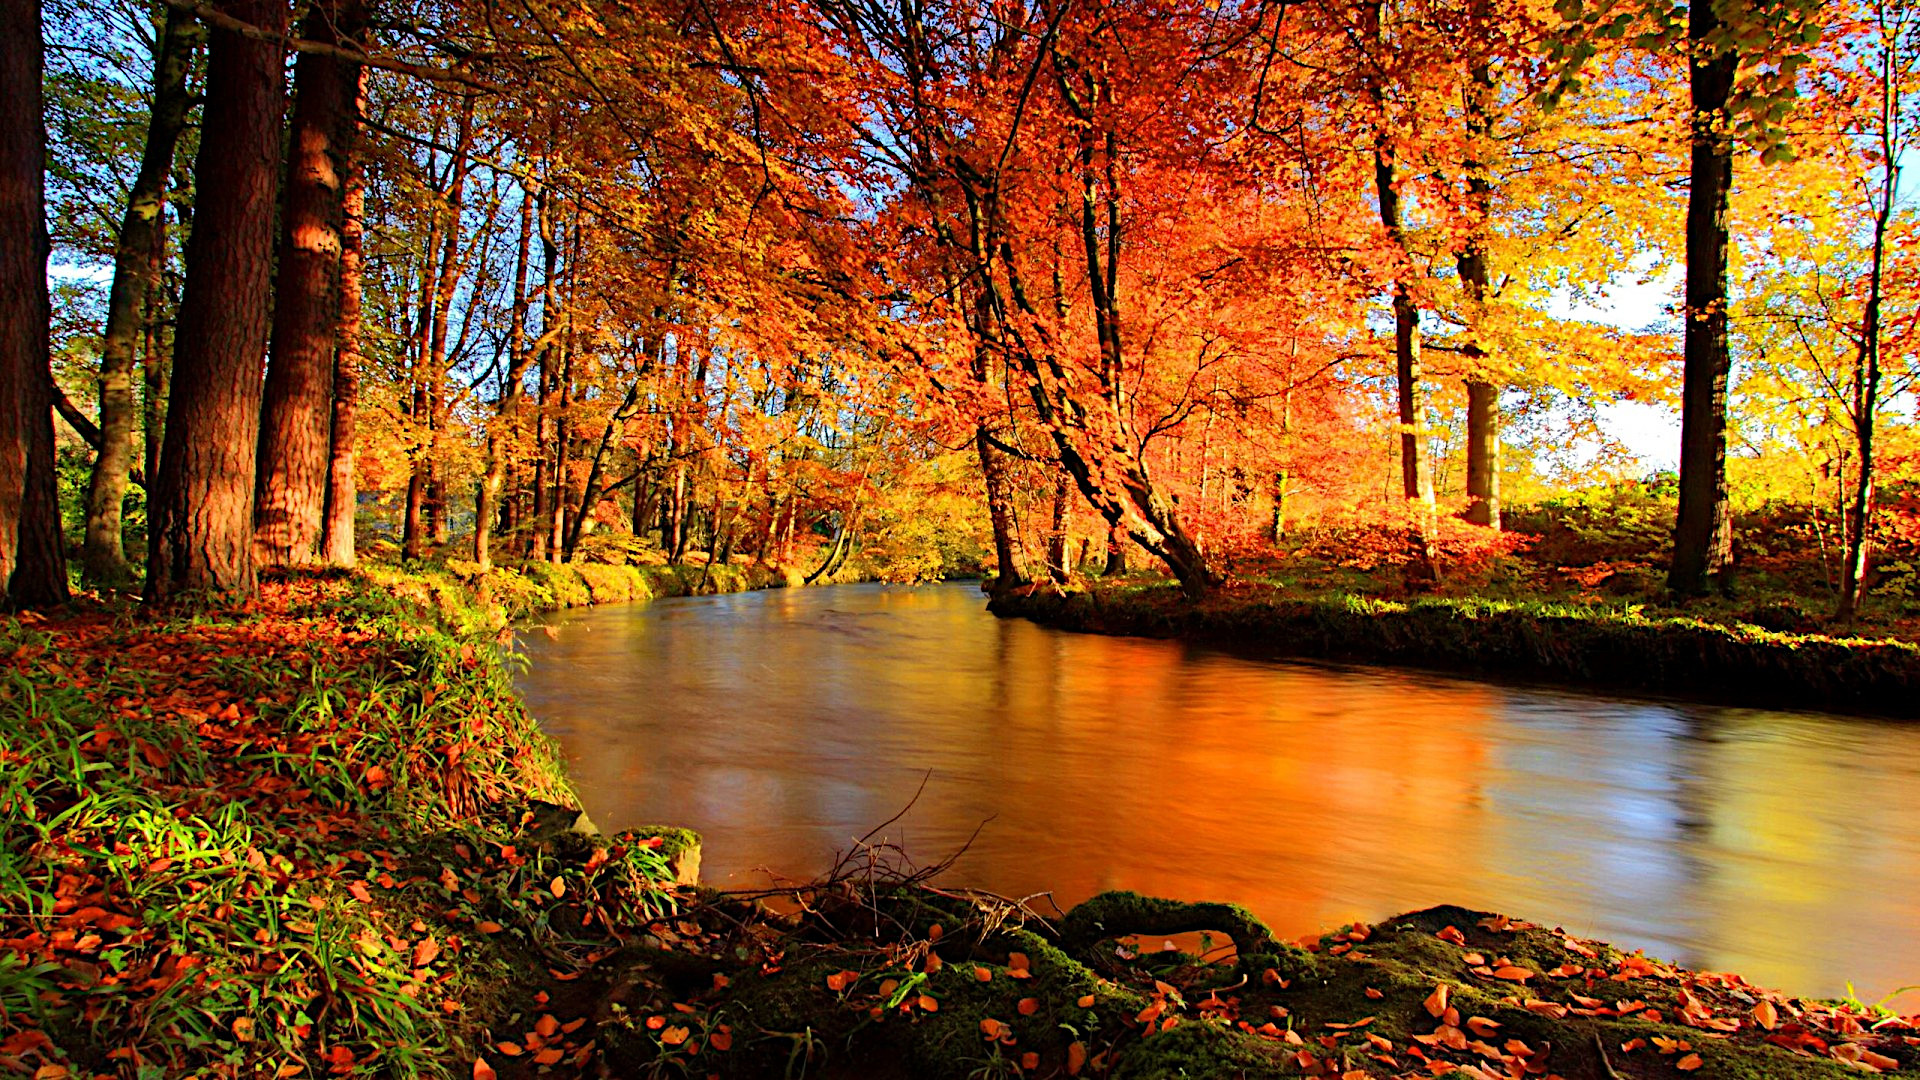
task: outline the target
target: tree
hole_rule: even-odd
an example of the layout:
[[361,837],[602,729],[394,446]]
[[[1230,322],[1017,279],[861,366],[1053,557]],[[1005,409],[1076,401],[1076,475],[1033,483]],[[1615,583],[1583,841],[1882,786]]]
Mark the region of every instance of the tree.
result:
[[[344,199],[358,128],[359,64],[335,56],[306,52],[296,63],[274,298],[271,353],[265,378],[254,508],[256,556],[268,565],[298,565],[312,560],[321,537],[327,483],[340,284]],[[365,12],[358,0],[316,4],[301,21],[301,38],[327,47],[354,41],[361,32]]]
[[[157,604],[188,592],[213,591],[244,597],[254,592],[253,501],[264,361],[272,309],[271,280],[284,99],[282,46],[217,27],[211,34],[201,149],[196,161],[197,209],[185,256],[186,284],[181,306],[165,444],[149,507],[150,529],[147,600]],[[235,0],[224,12],[273,36],[285,34],[290,14],[284,0]]]
[[45,277],[49,245],[44,216],[45,127],[42,112],[43,54],[40,0],[0,1],[0,121],[0,604],[13,607],[42,607],[65,601],[67,590],[59,514],[54,489],[49,330],[51,312]]
[[[195,51],[205,36],[190,14],[169,7],[154,48],[151,108],[144,148],[117,235],[98,382],[100,443],[89,481],[82,563],[88,579],[102,584],[119,581],[128,571],[122,533],[122,512],[133,464],[136,406],[133,383],[137,358],[150,307],[162,286],[161,273],[165,258],[167,190],[176,150],[194,101],[187,86]],[[147,461],[149,474],[157,462]]]

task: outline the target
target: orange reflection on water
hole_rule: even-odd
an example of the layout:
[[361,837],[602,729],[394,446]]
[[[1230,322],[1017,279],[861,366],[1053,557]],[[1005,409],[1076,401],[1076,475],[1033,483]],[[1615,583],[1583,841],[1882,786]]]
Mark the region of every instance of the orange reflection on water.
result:
[[926,787],[910,812],[884,834],[928,863],[970,844],[950,880],[1022,896],[1048,891],[1062,907],[1108,887],[1246,903],[1286,936],[1447,901],[1512,912],[1805,994],[1840,994],[1849,979],[1868,997],[1920,979],[1920,943],[1910,934],[1919,901],[1920,728],[1838,718],[1629,701],[1448,679],[1430,674],[1258,662],[1176,643],[1065,634],[988,616],[973,588],[850,586],[683,600],[589,612],[524,643],[534,662],[520,683],[537,717],[565,745],[591,815],[606,829],[673,821],[706,834],[705,877],[720,886],[811,876]]

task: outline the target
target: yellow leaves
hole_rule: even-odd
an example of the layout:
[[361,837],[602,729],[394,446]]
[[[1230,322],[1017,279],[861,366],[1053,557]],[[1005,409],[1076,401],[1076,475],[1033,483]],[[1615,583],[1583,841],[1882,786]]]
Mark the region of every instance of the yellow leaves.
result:
[[1754,1006],[1751,1013],[1756,1024],[1763,1029],[1770,1031],[1775,1029],[1779,1022],[1778,1008],[1770,1001],[1764,999]]

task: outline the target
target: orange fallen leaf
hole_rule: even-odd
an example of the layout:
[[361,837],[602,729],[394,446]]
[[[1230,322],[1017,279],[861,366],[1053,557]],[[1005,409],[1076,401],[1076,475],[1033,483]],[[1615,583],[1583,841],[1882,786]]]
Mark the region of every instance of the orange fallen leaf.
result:
[[1035,998],[1029,998],[1020,999],[1017,1004],[1017,1010],[1020,1015],[1027,1016],[1034,1015],[1038,1010],[1040,1002]]
[[501,924],[491,921],[481,921],[475,924],[475,929],[480,932],[486,934],[495,934],[501,932],[504,928]]
[[557,1064],[564,1055],[564,1050],[555,1047],[542,1050],[534,1055],[535,1062],[541,1065],[550,1065]]
[[1492,975],[1497,979],[1506,981],[1525,982],[1536,974],[1532,971],[1515,966],[1508,965],[1495,968]]
[[937,1000],[928,995],[923,994],[918,996],[917,1003],[922,1010],[928,1012],[937,1012],[939,1008]]
[[1683,1071],[1692,1071],[1700,1069],[1704,1063],[1700,1055],[1696,1053],[1691,1053],[1675,1062],[1676,1069]]
[[976,980],[983,983],[991,981],[993,976],[991,970],[985,967],[975,967],[974,974]]
[[559,1021],[551,1014],[543,1014],[536,1022],[533,1030],[543,1038],[550,1038],[560,1029]]
[[708,1037],[708,1045],[713,1049],[720,1051],[730,1050],[732,1043],[730,1030],[722,1029],[710,1033]]
[[424,967],[431,963],[440,953],[440,945],[430,937],[422,938],[417,944],[413,952],[413,967],[418,968]]
[[1030,1051],[1023,1054],[1021,1060],[1021,1066],[1024,1070],[1031,1071],[1038,1068],[1040,1061],[1039,1053]]
[[992,1018],[985,1018],[980,1021],[979,1028],[987,1041],[997,1041],[1005,1031],[1005,1025],[999,1020]]
[[1436,936],[1441,940],[1463,947],[1467,944],[1464,934],[1456,927],[1450,925],[1436,932]]
[[552,894],[555,898],[560,898],[564,896],[566,891],[566,886],[563,878],[556,876],[551,882],[549,887]]
[[508,1057],[515,1057],[519,1056],[523,1053],[523,1049],[521,1045],[515,1042],[509,1041],[502,1041],[495,1045],[496,1050]]
[[1771,1001],[1762,1000],[1752,1009],[1752,1014],[1757,1024],[1764,1029],[1771,1031],[1778,1025],[1779,1018],[1777,1009]]
[[497,1080],[497,1074],[491,1065],[482,1057],[476,1057],[473,1063],[472,1072],[472,1080]]
[[1440,983],[1424,1002],[1424,1007],[1431,1017],[1439,1018],[1447,1011],[1450,994],[1450,984]]
[[1077,1041],[1070,1044],[1067,1051],[1067,1072],[1069,1076],[1077,1076],[1085,1066],[1087,1058],[1087,1050],[1083,1043]]
[[1096,998],[1094,994],[1088,994],[1078,999],[1077,1003],[1080,1008],[1090,1008],[1094,1005]]
[[690,1035],[690,1028],[676,1025],[666,1028],[660,1035],[660,1040],[664,1045],[675,1046],[685,1043]]

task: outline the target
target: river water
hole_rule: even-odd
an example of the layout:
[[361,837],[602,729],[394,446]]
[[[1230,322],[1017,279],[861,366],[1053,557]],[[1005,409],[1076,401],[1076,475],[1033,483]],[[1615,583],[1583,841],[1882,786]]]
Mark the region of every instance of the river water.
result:
[[914,588],[858,585],[669,600],[572,614],[522,639],[531,663],[518,682],[534,714],[565,747],[589,813],[606,831],[652,823],[686,824],[706,835],[703,879],[720,887],[766,884],[768,872],[804,880],[923,791],[913,809],[882,834],[927,864],[974,840],[946,879],[1019,897],[1048,890],[1062,908],[1104,888],[1245,903],[1286,937],[1445,902],[1506,912],[1806,995],[1841,995],[1850,981],[1866,1001],[1920,980],[1920,725],[1626,698],[1457,679],[1429,672],[1258,661],[1178,642],[1068,634],[988,615],[976,586],[959,584]]

